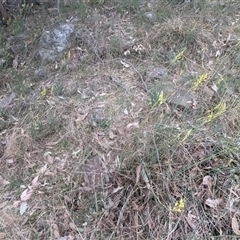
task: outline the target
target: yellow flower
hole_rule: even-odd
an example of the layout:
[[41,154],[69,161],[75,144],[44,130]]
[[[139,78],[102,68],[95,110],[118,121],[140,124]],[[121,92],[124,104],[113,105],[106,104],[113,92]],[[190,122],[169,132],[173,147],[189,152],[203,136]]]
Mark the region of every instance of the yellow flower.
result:
[[54,95],[54,86],[52,86],[50,90],[50,94],[53,95]]
[[158,105],[161,105],[163,102],[163,92],[162,90],[158,97]]
[[67,59],[70,59],[71,57],[71,52],[69,51],[68,50]]
[[219,116],[226,111],[226,103],[224,103],[220,102],[219,104],[214,107],[210,110],[209,109],[208,114],[205,119],[204,122],[205,123],[212,121],[213,119]]
[[174,212],[182,212],[182,211],[184,208],[185,204],[183,199],[181,198],[180,200],[176,201],[174,206],[172,210]]
[[173,60],[173,63],[177,61],[182,59],[184,55],[185,49],[184,50],[177,54]]
[[221,83],[224,79],[222,77],[218,79],[216,83],[217,85]]
[[233,159],[229,159],[227,163],[226,162],[225,167],[230,167],[233,161]]
[[39,121],[39,114],[38,114],[34,116],[34,119],[37,121]]
[[41,96],[44,97],[46,96],[47,90],[45,86],[44,86],[41,92],[40,93]]
[[184,142],[189,136],[191,134],[192,130],[191,128],[189,131],[188,129],[188,131],[185,135],[181,141],[180,139],[180,143]]
[[208,74],[206,73],[202,75],[198,78],[197,79],[193,84],[193,85],[190,90],[196,90],[201,83],[207,80]]

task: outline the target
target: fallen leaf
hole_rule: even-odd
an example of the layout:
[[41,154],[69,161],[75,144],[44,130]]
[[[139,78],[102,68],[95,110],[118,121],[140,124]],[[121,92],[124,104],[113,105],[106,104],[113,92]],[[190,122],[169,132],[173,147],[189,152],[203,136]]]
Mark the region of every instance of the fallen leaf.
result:
[[69,226],[72,230],[76,230],[76,226],[72,221],[71,223],[70,221]]
[[81,233],[85,232],[84,231],[84,228],[79,227],[78,229],[77,227],[77,231]]
[[84,114],[78,114],[78,115],[75,121],[77,123],[81,122],[86,118],[89,113],[88,112]]
[[127,109],[124,109],[124,114],[126,115],[130,114],[129,113]]
[[17,55],[13,61],[12,65],[13,69],[17,69],[18,67],[18,57]]
[[4,233],[0,233],[0,239],[4,239],[5,240],[6,238],[6,234]]
[[66,236],[62,237],[60,237],[55,240],[68,240],[68,237]]
[[139,123],[137,122],[133,122],[135,123],[130,123],[127,125],[127,129],[134,128],[135,129],[139,128]]
[[215,56],[217,57],[221,56],[221,54],[220,50],[217,50]]
[[67,240],[74,240],[74,237],[71,235],[69,235]]
[[32,185],[30,186],[35,187],[39,186],[40,183],[38,181],[39,176],[36,176],[32,181]]
[[58,224],[53,223],[55,224],[52,224],[52,227],[54,238],[59,239],[60,237],[59,229],[57,225]]
[[20,206],[20,215],[23,215],[26,211],[28,207],[28,206],[26,202],[22,202]]
[[122,65],[126,68],[129,68],[131,66],[129,64],[124,61],[120,60],[122,61],[120,61]]
[[232,224],[232,230],[233,230],[235,234],[240,235],[239,223],[237,217],[238,213],[235,213],[233,217],[232,216],[232,221],[231,226]]
[[150,184],[148,176],[144,168],[142,168],[141,171],[141,176],[146,185],[147,189],[151,190],[152,188]]
[[119,191],[125,187],[119,187],[115,188],[112,192],[113,194],[118,192]]
[[140,165],[136,167],[136,178],[135,183],[138,184],[140,180],[141,166],[142,165]]
[[188,213],[188,214],[185,218],[187,222],[192,229],[196,229],[196,224],[194,223],[194,219],[196,219],[196,216],[195,216],[189,212]]
[[28,198],[29,200],[31,196],[33,192],[34,191],[27,189],[25,189],[22,193],[20,197],[20,200],[23,201],[23,202],[28,200]]
[[21,201],[19,199],[18,201],[16,201],[13,203],[13,207],[18,207],[20,205]]
[[113,131],[110,130],[109,133],[109,137],[112,141],[116,136],[113,132]]
[[213,180],[211,176],[209,175],[208,175],[204,177],[202,183],[202,185],[209,186],[207,187],[211,188],[213,184]]
[[212,86],[211,87],[211,88],[214,92],[218,92],[218,88],[216,84],[214,82]]
[[218,206],[222,201],[221,199],[212,199],[208,198],[207,200],[206,198],[205,205],[206,205],[212,208],[216,209]]
[[44,174],[46,172],[47,168],[47,164],[45,164],[39,171],[39,175],[42,174]]

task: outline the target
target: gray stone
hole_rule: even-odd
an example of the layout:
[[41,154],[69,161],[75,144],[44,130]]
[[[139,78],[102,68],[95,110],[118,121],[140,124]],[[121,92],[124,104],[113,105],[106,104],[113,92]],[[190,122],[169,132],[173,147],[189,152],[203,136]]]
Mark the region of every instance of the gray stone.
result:
[[71,44],[71,40],[72,40],[75,34],[74,26],[71,24],[64,24],[50,31],[45,31],[42,35],[39,42],[38,53],[38,55],[43,63],[50,62],[52,62],[58,59],[61,55],[64,50]]
[[46,76],[48,73],[49,72],[47,68],[46,67],[42,67],[37,69],[34,71],[34,77],[42,78],[46,77]]
[[2,99],[1,98],[0,104],[0,108],[3,109],[8,107],[13,101],[16,97],[15,93],[11,93],[10,95]]
[[6,59],[2,58],[0,58],[0,68],[3,67],[6,62]]
[[189,92],[182,90],[176,90],[175,94],[173,96],[169,101],[169,103],[170,103],[177,106],[185,108],[189,108],[193,107],[194,103],[196,99],[196,94],[195,96],[194,92]]
[[159,80],[164,79],[168,77],[168,70],[166,68],[162,67],[155,67],[153,68],[149,71],[147,73],[147,79],[150,80]]
[[26,33],[21,33],[23,34],[20,34],[8,37],[7,40],[7,48],[11,49],[12,52],[16,55],[21,55],[26,52],[27,48],[27,43],[31,36]]
[[144,15],[145,19],[151,22],[157,21],[156,20],[156,14],[153,12],[148,12],[144,13]]

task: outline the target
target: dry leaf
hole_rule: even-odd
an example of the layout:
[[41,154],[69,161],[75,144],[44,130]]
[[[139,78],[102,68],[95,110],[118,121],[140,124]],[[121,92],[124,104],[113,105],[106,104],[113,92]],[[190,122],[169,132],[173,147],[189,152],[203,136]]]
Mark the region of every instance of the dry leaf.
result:
[[54,237],[57,239],[60,237],[59,229],[57,225],[58,224],[53,223],[55,224],[52,224],[52,228]]
[[135,183],[138,184],[140,180],[141,166],[142,165],[140,165],[136,167],[136,179]]
[[113,132],[113,131],[110,130],[109,133],[109,139],[113,140],[116,136]]
[[36,176],[32,181],[32,185],[30,186],[35,187],[39,186],[40,183],[38,181],[39,176]]
[[213,85],[211,87],[214,92],[217,92],[218,91],[218,87],[217,86],[214,82]]
[[115,188],[112,192],[113,194],[118,192],[119,191],[125,187],[119,187]]
[[202,183],[202,185],[209,186],[207,187],[211,188],[213,184],[213,178],[209,175],[208,175],[204,177]]
[[124,61],[120,60],[122,61],[120,61],[121,63],[124,67],[129,68],[131,66],[129,64]]
[[72,221],[71,223],[70,221],[69,226],[72,230],[76,230],[76,226]]
[[29,200],[33,192],[32,190],[26,189],[22,192],[22,193],[20,197],[21,201],[24,201],[22,202]]
[[193,222],[195,222],[194,219],[196,219],[196,216],[195,216],[189,212],[188,213],[188,214],[185,218],[187,222],[192,229],[196,229],[196,224]]
[[74,237],[70,235],[69,235],[67,240],[74,240]]
[[217,50],[215,56],[217,57],[221,56],[221,51],[219,50]]
[[147,173],[146,173],[144,168],[141,169],[141,174],[142,178],[146,185],[147,189],[151,190],[152,189],[148,178]]
[[77,123],[81,122],[86,118],[89,113],[88,112],[84,114],[78,114],[76,119],[75,122]]
[[4,233],[0,233],[0,239],[4,239],[5,240],[6,238],[6,234]]
[[18,207],[20,205],[21,201],[19,199],[18,201],[16,201],[13,203],[13,207]]
[[130,123],[127,125],[127,129],[133,128],[134,129],[140,128],[139,127],[139,123],[137,122],[133,122],[135,123]]
[[221,199],[212,199],[208,198],[207,200],[206,198],[205,204],[210,207],[216,209],[218,206],[222,201]]
[[18,57],[17,55],[13,61],[12,66],[15,70],[16,69],[18,68]]
[[62,237],[60,237],[55,240],[68,240],[70,239],[66,236]]
[[23,215],[26,211],[28,207],[28,206],[26,202],[22,202],[20,206],[20,215]]
[[44,174],[46,172],[47,168],[47,164],[45,164],[39,171],[39,175],[42,174]]
[[235,213],[233,217],[232,216],[232,221],[231,226],[232,224],[232,230],[233,230],[235,234],[240,235],[239,223],[237,217],[238,213]]

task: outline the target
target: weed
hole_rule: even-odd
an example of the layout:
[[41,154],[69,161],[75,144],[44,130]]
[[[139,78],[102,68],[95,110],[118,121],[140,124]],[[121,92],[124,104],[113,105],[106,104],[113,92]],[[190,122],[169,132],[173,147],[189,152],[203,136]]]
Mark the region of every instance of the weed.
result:
[[30,88],[29,84],[24,78],[22,75],[16,74],[15,77],[15,82],[13,88],[16,93],[22,98],[30,92]]
[[16,15],[18,16],[15,16],[11,24],[11,25],[13,29],[14,34],[19,34],[24,32],[26,28],[25,25],[23,17],[20,15]]
[[131,13],[137,13],[137,12],[139,13],[140,8],[141,10],[141,4],[144,2],[141,0],[124,0],[122,1],[116,1],[115,4],[116,2],[116,6],[117,12],[118,10],[121,14],[125,14],[126,12]]
[[85,3],[86,2],[82,0],[79,0],[75,1],[76,6],[75,4],[75,6],[77,10],[79,16],[81,20],[82,21],[84,22],[86,18],[86,12],[87,8]]
[[41,117],[37,115],[31,124],[30,129],[31,136],[33,140],[38,141],[42,140],[47,137],[50,136],[55,133],[59,132],[59,130],[61,127],[61,125],[60,120],[55,117],[50,113],[45,121],[44,119],[41,119]]
[[64,88],[63,83],[60,82],[56,84],[53,88],[53,94],[56,96],[62,96],[64,93]]

